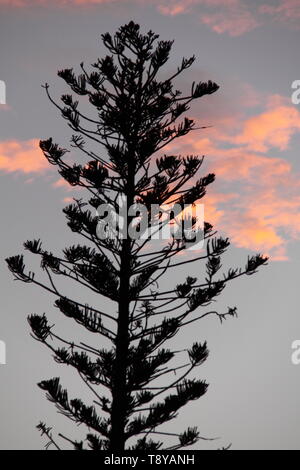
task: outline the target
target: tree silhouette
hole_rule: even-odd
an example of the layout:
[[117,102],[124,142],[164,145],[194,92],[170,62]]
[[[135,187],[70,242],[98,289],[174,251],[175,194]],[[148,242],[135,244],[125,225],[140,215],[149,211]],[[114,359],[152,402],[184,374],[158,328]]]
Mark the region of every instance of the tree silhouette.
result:
[[[84,109],[91,105],[92,113],[88,117],[71,94],[61,95],[61,104],[54,101],[46,83],[45,91],[75,134],[71,138],[71,146],[80,151],[86,160],[81,164],[70,163],[66,150],[53,143],[52,138],[40,142],[40,147],[50,164],[57,166],[60,174],[70,185],[85,188],[91,196],[87,203],[78,198],[63,210],[71,230],[84,238],[86,243],[65,248],[61,257],[43,249],[40,240],[27,241],[23,247],[41,258],[41,268],[48,277],[48,284],[37,279],[34,273],[26,270],[22,254],[5,260],[16,279],[42,287],[56,296],[55,305],[62,314],[75,321],[110,345],[109,349],[97,348],[60,337],[45,315],[31,314],[28,319],[34,338],[49,348],[57,362],[74,367],[95,398],[93,406],[88,406],[79,398],[71,399],[58,378],[42,381],[39,386],[62,413],[76,423],[86,425],[89,431],[82,443],[61,435],[77,449],[121,451],[125,449],[154,451],[163,448],[159,436],[169,435],[174,437],[174,444],[167,445],[165,449],[179,449],[196,443],[201,437],[194,426],[178,434],[161,432],[156,428],[177,417],[177,412],[189,402],[204,395],[208,386],[205,381],[189,376],[194,369],[204,363],[208,355],[207,344],[195,342],[189,349],[175,350],[162,347],[186,326],[208,315],[216,315],[221,321],[236,314],[236,306],[222,313],[212,310],[198,312],[211,304],[231,280],[253,273],[268,260],[260,255],[249,257],[244,268],[231,268],[220,276],[221,256],[229,247],[229,240],[217,235],[208,221],[200,228],[196,218],[183,216],[177,224],[183,230],[181,239],[174,235],[155,251],[151,237],[142,238],[146,231],[144,223],[161,231],[165,224],[160,210],[153,215],[151,208],[168,204],[193,205],[205,196],[207,186],[214,181],[214,174],[198,176],[204,157],[161,154],[162,150],[176,139],[196,130],[195,122],[184,116],[193,101],[217,91],[219,87],[211,81],[192,84],[191,90],[186,97],[174,87],[174,80],[193,64],[195,57],[185,59],[169,78],[159,79],[159,71],[168,60],[173,41],[163,41],[151,31],[143,35],[138,24],[130,21],[112,36],[108,33],[101,35],[109,54],[92,65],[92,71],[88,71],[82,62],[78,77],[70,68],[57,73],[80,99]],[[106,230],[111,224],[107,211],[101,215],[95,210],[108,205],[117,213],[120,209],[120,196],[126,197],[127,207],[147,208],[128,215],[124,231],[134,227],[139,237],[108,236]],[[74,281],[82,293],[87,288],[112,302],[111,310],[103,311],[62,294],[55,281],[59,275]],[[158,280],[178,266],[203,261],[202,280],[189,276],[179,284],[164,290],[159,288]],[[188,218],[195,238],[202,233],[204,248],[187,259],[177,256],[186,252],[187,244],[193,244],[185,228]],[[41,422],[38,427],[49,439],[49,443],[60,449],[47,425]],[[99,237],[99,227],[103,229],[107,236]],[[187,354],[183,365],[178,357]],[[175,221],[176,217],[173,212],[169,219]],[[182,121],[176,124],[181,115]]]

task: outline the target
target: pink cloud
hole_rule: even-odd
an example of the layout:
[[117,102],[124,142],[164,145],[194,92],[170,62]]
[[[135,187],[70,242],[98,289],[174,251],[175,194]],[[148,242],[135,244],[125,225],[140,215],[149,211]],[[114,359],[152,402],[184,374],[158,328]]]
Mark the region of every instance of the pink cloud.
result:
[[47,6],[55,5],[67,6],[68,5],[72,6],[77,5],[99,4],[112,3],[118,3],[118,0],[51,0],[53,1],[45,0],[0,0],[0,5],[3,5],[13,7],[26,7],[43,5]]
[[261,5],[259,9],[260,13],[270,15],[274,19],[279,21],[283,21],[296,22],[300,17],[300,4],[299,0],[280,0],[277,5],[271,4],[266,3],[266,4]]
[[260,25],[259,21],[257,20],[251,12],[244,8],[240,6],[239,8],[234,7],[233,9],[228,9],[227,6],[225,10],[217,13],[209,13],[201,15],[201,22],[211,28],[215,33],[222,34],[226,33],[233,37],[240,36],[254,29]]
[[65,197],[63,200],[64,203],[69,204],[74,202],[73,198],[69,197]]
[[12,108],[8,105],[6,104],[1,104],[0,102],[0,111],[11,111]]
[[55,188],[60,188],[64,190],[64,191],[71,192],[78,191],[82,190],[82,187],[77,186],[73,186],[68,183],[64,178],[60,178],[51,185]]
[[162,14],[171,16],[175,16],[179,14],[185,13],[188,11],[188,7],[184,5],[177,4],[172,6],[170,4],[169,6],[163,5],[158,6],[158,9]]
[[24,141],[11,140],[5,141],[0,141],[0,171],[11,173],[16,172],[28,174],[31,173],[40,173],[45,171],[49,166],[39,147],[39,141],[35,139]]
[[54,182],[53,185],[54,188],[63,188],[68,191],[70,191],[74,190],[74,187],[69,184],[65,179],[61,178],[60,179]]
[[156,8],[159,13],[169,16],[175,16],[185,14],[190,14],[200,23],[204,24],[213,31],[218,34],[225,34],[235,37],[245,34],[265,24],[271,19],[271,21],[282,22],[283,20],[287,23],[293,25],[299,25],[297,21],[300,16],[300,9],[299,0],[279,0],[277,4],[271,3],[266,3],[259,6],[249,1],[241,0],[124,0],[25,0],[0,0],[0,4],[9,7],[29,7],[39,5],[53,7],[53,6],[72,7],[106,5],[112,5],[115,7],[126,4],[132,5],[136,4],[141,7],[151,5]]
[[272,2],[258,6],[242,0],[181,0],[177,1],[171,0],[152,0],[152,3],[159,3],[158,8],[161,13],[173,16],[186,13],[199,14],[200,21],[218,34],[228,34],[233,37],[242,35],[255,29],[267,23],[269,18],[273,21],[278,22],[285,22],[293,26],[299,27],[300,9],[300,4],[299,0],[278,0],[276,5]]
[[177,1],[169,0],[161,1],[152,3],[158,3],[157,9],[163,14],[173,16],[190,13],[199,18],[199,21],[207,26],[215,32],[219,34],[227,33],[231,36],[239,36],[256,28],[260,23],[248,7],[240,0],[181,0]]
[[263,95],[253,88],[250,84],[244,83],[242,85],[242,96],[241,98],[243,107],[248,108],[253,108],[259,106],[262,102],[264,98]]

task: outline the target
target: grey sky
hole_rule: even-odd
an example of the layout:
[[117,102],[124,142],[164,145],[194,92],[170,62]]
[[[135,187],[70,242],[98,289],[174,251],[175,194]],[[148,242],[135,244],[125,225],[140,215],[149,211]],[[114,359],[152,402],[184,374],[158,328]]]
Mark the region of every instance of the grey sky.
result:
[[[76,376],[65,367],[56,365],[48,352],[30,338],[26,314],[46,312],[66,335],[73,336],[79,329],[68,321],[64,321],[53,306],[54,298],[32,286],[14,282],[5,265],[4,258],[22,252],[22,241],[40,237],[45,247],[55,252],[79,240],[67,228],[62,211],[64,200],[77,194],[58,184],[59,176],[52,167],[48,169],[28,161],[22,166],[22,154],[27,159],[36,139],[51,137],[63,146],[67,146],[71,132],[47,100],[40,84],[48,82],[54,95],[58,97],[65,88],[56,73],[59,68],[77,67],[83,59],[87,65],[105,53],[99,36],[106,31],[112,32],[133,18],[145,30],[153,29],[164,39],[175,39],[174,52],[165,72],[175,69],[183,56],[197,55],[197,62],[178,85],[185,88],[194,80],[214,80],[222,86],[215,96],[206,98],[189,112],[203,123],[215,125],[212,130],[202,131],[193,142],[187,141],[177,147],[183,153],[204,152],[207,156],[205,170],[213,169],[217,176],[211,198],[207,195],[208,213],[233,241],[225,262],[243,266],[249,253],[260,251],[271,255],[270,264],[254,276],[234,282],[220,298],[218,305],[220,311],[228,306],[237,305],[239,317],[220,324],[214,317],[204,320],[180,337],[180,343],[187,346],[194,341],[208,341],[210,359],[197,372],[211,384],[206,396],[186,408],[171,425],[172,429],[197,425],[204,436],[221,438],[211,444],[204,443],[202,448],[216,448],[232,443],[234,449],[299,449],[300,390],[300,368],[291,363],[291,343],[300,336],[298,287],[300,219],[299,167],[300,107],[291,103],[291,83],[300,77],[299,50],[300,2],[288,0],[259,2],[235,0],[235,9],[206,0],[187,6],[189,2],[111,2],[107,4],[79,5],[74,2],[24,2],[25,6],[14,7],[14,2],[0,2],[0,79],[5,81],[7,89],[7,106],[0,106],[0,174],[2,227],[0,339],[7,344],[7,365],[0,365],[1,398],[0,403],[0,449],[41,449],[44,442],[34,427],[41,418],[54,428],[54,432],[73,433],[73,428],[58,414],[35,384],[41,380],[61,375],[63,385],[70,385],[74,396],[83,393]],[[183,13],[171,16],[161,9],[175,5],[188,8]],[[177,272],[175,282],[183,279],[187,271],[183,269]],[[27,255],[28,266],[36,266],[36,260]],[[197,273],[197,267],[192,266],[187,273]]]

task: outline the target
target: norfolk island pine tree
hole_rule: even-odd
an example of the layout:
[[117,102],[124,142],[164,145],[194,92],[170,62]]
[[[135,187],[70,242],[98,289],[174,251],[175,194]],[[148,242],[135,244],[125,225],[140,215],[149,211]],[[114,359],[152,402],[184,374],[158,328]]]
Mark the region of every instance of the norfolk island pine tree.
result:
[[[165,80],[159,80],[159,71],[169,59],[173,41],[163,41],[151,31],[143,35],[139,25],[132,21],[118,29],[112,37],[109,33],[101,35],[109,54],[95,62],[89,72],[81,62],[79,76],[71,69],[60,70],[58,74],[76,95],[63,94],[59,103],[52,98],[48,83],[44,87],[47,95],[74,132],[69,143],[82,157],[82,163],[70,164],[66,156],[68,151],[49,139],[40,141],[40,147],[50,164],[57,166],[60,174],[71,186],[83,188],[90,196],[87,202],[77,198],[63,210],[71,230],[84,239],[84,243],[66,247],[60,256],[44,250],[40,240],[26,241],[24,248],[41,258],[41,267],[50,282],[44,283],[25,267],[23,254],[7,258],[8,267],[16,279],[39,286],[55,296],[55,305],[63,315],[99,337],[99,348],[60,337],[45,315],[30,314],[28,320],[34,338],[51,350],[56,362],[74,367],[94,398],[93,406],[87,405],[79,398],[69,398],[69,393],[61,386],[59,378],[44,380],[38,384],[61,413],[77,424],[83,424],[88,428],[82,442],[59,434],[61,441],[65,440],[75,449],[121,451],[125,449],[149,451],[176,450],[195,444],[201,437],[195,426],[178,433],[170,433],[175,442],[165,446],[161,440],[166,433],[159,431],[160,426],[176,418],[179,410],[192,400],[198,399],[206,393],[208,384],[190,374],[208,358],[207,344],[195,342],[189,348],[178,351],[161,347],[188,325],[210,315],[216,315],[221,321],[236,314],[236,307],[230,307],[223,313],[208,308],[229,282],[239,277],[255,273],[260,266],[266,264],[267,258],[259,254],[249,257],[244,268],[232,268],[221,274],[221,257],[230,245],[228,238],[220,237],[207,221],[199,228],[195,217],[189,219],[196,234],[202,233],[204,248],[186,261],[178,255],[185,253],[189,239],[182,219],[183,236],[179,239],[172,237],[157,251],[153,250],[150,239],[123,237],[99,237],[98,229],[103,220],[96,209],[107,203],[117,212],[120,208],[118,196],[126,197],[128,207],[138,203],[147,209],[141,216],[139,227],[142,236],[142,218],[148,225],[155,224],[160,231],[164,225],[160,214],[154,221],[151,207],[169,204],[194,205],[205,196],[207,186],[215,180],[215,174],[199,175],[204,157],[163,154],[164,148],[175,140],[197,130],[194,121],[185,116],[192,102],[217,91],[219,86],[211,81],[194,83],[186,97],[174,87],[174,80],[193,65],[195,57],[184,59],[175,72]],[[64,295],[57,285],[57,276],[66,277],[82,290],[90,290],[101,297],[112,302],[112,309],[108,312]],[[190,276],[167,291],[159,288],[159,279],[178,267],[191,262],[198,262],[202,280]],[[61,449],[49,426],[40,421],[38,427],[56,449]],[[89,117],[79,109],[79,99],[87,100],[94,113]],[[182,366],[176,359],[184,351],[187,362]],[[127,217],[125,229],[133,226],[134,215]],[[101,347],[101,339],[111,344],[109,349]]]

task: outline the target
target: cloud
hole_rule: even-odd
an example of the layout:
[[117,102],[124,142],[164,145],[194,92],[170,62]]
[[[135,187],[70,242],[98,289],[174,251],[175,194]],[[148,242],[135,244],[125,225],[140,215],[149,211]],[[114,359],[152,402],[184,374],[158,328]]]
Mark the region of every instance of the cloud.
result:
[[[165,151],[177,154],[190,154],[207,155],[204,172],[215,172],[217,177],[215,184],[209,187],[207,196],[204,200],[205,208],[205,219],[229,236],[235,246],[271,255],[272,259],[282,260],[287,259],[289,242],[300,239],[300,176],[292,164],[287,160],[287,156],[295,151],[292,138],[300,133],[300,112],[298,108],[291,105],[288,99],[278,96],[263,97],[248,85],[240,88],[241,96],[241,109],[237,110],[229,108],[229,116],[222,112],[215,119],[211,118],[215,127],[196,133],[191,133],[174,143]],[[49,169],[49,165],[39,148],[37,138],[25,141],[8,140],[0,142],[0,171],[28,174],[29,182],[34,174],[40,174]],[[70,201],[68,193],[74,189],[65,180],[61,178],[52,183],[54,188],[60,188],[65,192],[66,202]],[[203,125],[204,116],[200,116]]]
[[54,188],[62,188],[68,191],[70,191],[74,190],[74,186],[70,185],[65,179],[61,178],[60,179],[54,182],[53,185]]
[[43,6],[49,6],[53,5],[58,6],[65,6],[84,5],[90,5],[114,3],[118,3],[119,0],[51,0],[53,1],[45,0],[0,0],[0,5],[3,5],[11,7],[20,7]]
[[12,108],[8,105],[6,104],[1,104],[0,102],[0,111],[11,111]]
[[265,4],[261,5],[259,9],[260,13],[271,16],[275,20],[280,22],[284,21],[296,24],[299,26],[300,10],[300,4],[299,0],[282,0],[278,2],[277,1],[277,5],[271,4]]
[[[284,260],[288,259],[288,245],[290,241],[299,240],[300,236],[300,217],[299,174],[293,175],[292,168],[290,170],[282,174],[282,178],[277,180],[277,185],[274,180],[269,181],[265,178],[257,176],[258,180],[257,184],[249,184],[244,180],[246,187],[238,193],[238,198],[234,199],[232,205],[225,210],[227,217],[220,220],[221,226],[229,234],[232,241],[236,246],[262,252],[263,253],[271,256],[272,260]],[[267,180],[265,186],[263,183],[264,178]]]
[[204,200],[206,219],[228,235],[235,246],[261,252],[270,255],[272,259],[281,260],[287,259],[289,242],[300,239],[300,175],[287,158],[287,151],[294,152],[292,137],[300,133],[300,111],[285,98],[278,96],[271,96],[263,101],[262,108],[250,117],[246,114],[254,112],[252,106],[256,101],[256,95],[250,87],[251,93],[250,107],[244,108],[245,114],[232,115],[227,121],[223,116],[215,122],[214,127],[199,134],[192,133],[178,141],[168,149],[180,154],[192,153],[200,155],[207,155],[204,172],[216,172],[216,182],[210,187]]
[[36,138],[31,140],[21,141],[14,140],[0,141],[0,171],[3,171],[7,173],[12,173],[14,172],[27,174],[44,172],[49,166],[39,147],[39,142]]
[[177,1],[171,0],[162,0],[160,1],[152,0],[152,3],[158,3],[157,9],[163,14],[172,16],[189,13],[195,15],[199,14],[200,22],[204,24],[218,34],[227,34],[233,37],[240,36],[268,23],[269,18],[274,22],[284,22],[293,26],[299,27],[300,9],[300,4],[299,0],[279,0],[275,6],[274,2],[261,5],[256,5],[250,1],[236,0],[181,0]]
[[277,95],[270,97],[267,103],[267,110],[244,121],[242,132],[234,137],[228,136],[223,139],[235,144],[244,145],[248,149],[257,152],[265,153],[272,148],[276,148],[282,151],[287,150],[292,136],[296,133],[300,131],[300,111],[295,107],[291,106],[290,101]]
[[[13,7],[21,7],[30,6],[33,4],[37,5],[38,4],[40,3],[39,0],[34,0],[34,2],[29,1],[29,2],[26,2],[26,0],[0,0],[0,5],[3,5]],[[25,4],[27,3],[27,5]]]
[[[275,229],[270,224],[266,224],[262,217],[258,218],[256,213],[252,218],[248,212],[243,216],[238,212],[235,217],[231,217],[231,239],[232,243],[239,247],[258,250],[264,253],[274,250],[277,260],[278,258],[277,248],[283,246],[285,242],[281,236],[277,234]],[[280,250],[281,257],[283,255],[282,250]]]
[[258,5],[254,2],[243,0],[50,0],[0,0],[0,4],[9,7],[22,7],[43,6],[56,7],[58,6],[71,8],[83,6],[111,5],[115,8],[124,4],[133,5],[137,4],[141,7],[152,5],[160,13],[171,17],[185,14],[190,14],[194,19],[200,23],[205,25],[217,34],[226,34],[233,37],[237,37],[249,32],[269,22],[280,22],[284,21],[288,24],[299,26],[300,8],[299,0],[279,0],[277,4],[271,3],[266,3],[262,5]]
[[[271,255],[272,259],[283,260],[287,258],[289,242],[300,239],[300,175],[287,157],[296,151],[293,144],[293,137],[300,134],[300,110],[291,104],[289,100],[278,95],[266,97],[257,92],[248,84],[239,88],[239,110],[234,106],[227,108],[224,98],[220,94],[221,112],[217,100],[211,108],[218,109],[218,116],[209,115],[209,123],[215,124],[212,128],[189,134],[175,142],[165,151],[177,154],[190,154],[207,155],[203,172],[216,172],[216,183],[209,187],[207,196],[204,201],[205,207],[205,218],[230,237],[235,246]],[[8,140],[0,142],[0,171],[24,173],[30,179],[36,174],[44,173],[50,167],[39,148],[37,138],[25,141]],[[53,187],[62,191],[62,197],[69,198],[69,192],[75,189],[61,178],[52,183]],[[206,104],[196,119],[205,124]]]
[[[65,191],[69,192],[80,191],[82,190],[82,187],[78,186],[73,186],[68,183],[64,178],[61,178],[57,180],[51,185],[55,188],[60,188]],[[71,199],[67,197],[66,199]]]
[[74,199],[70,197],[64,197],[62,202],[66,203],[67,204],[73,203],[74,201]]
[[223,9],[219,12],[215,13],[209,13],[201,15],[201,22],[209,27],[215,32],[219,34],[223,34],[226,33],[231,36],[234,37],[240,36],[257,28],[261,24],[256,17],[243,5],[238,3],[237,5],[230,6],[225,4]]
[[159,12],[165,15],[172,16],[176,16],[181,14],[185,14],[191,12],[192,7],[202,2],[200,1],[202,0],[185,0],[173,1],[167,0],[160,2],[155,2],[155,0],[151,2],[153,3],[157,3],[157,8]]

